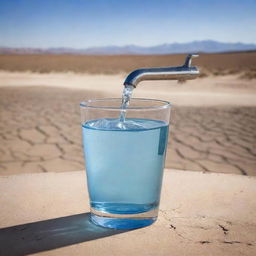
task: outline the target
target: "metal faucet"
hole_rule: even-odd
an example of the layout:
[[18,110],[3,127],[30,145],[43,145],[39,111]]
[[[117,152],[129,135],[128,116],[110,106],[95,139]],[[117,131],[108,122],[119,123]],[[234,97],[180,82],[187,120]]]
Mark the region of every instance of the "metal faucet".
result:
[[198,55],[190,54],[186,57],[186,59],[184,65],[176,67],[166,67],[152,68],[148,68],[138,69],[131,72],[127,77],[124,82],[125,87],[126,86],[133,86],[135,89],[139,82],[140,82],[144,80],[174,80],[183,81],[197,78],[199,75],[199,71],[197,67],[195,67],[191,66],[191,62],[193,57],[198,57]]

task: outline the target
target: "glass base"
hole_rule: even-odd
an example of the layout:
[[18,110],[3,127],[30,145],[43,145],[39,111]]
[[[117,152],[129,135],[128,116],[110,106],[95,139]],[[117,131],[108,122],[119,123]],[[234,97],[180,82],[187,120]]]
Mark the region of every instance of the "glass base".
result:
[[92,212],[91,214],[91,220],[94,224],[108,228],[117,229],[134,229],[144,227],[152,224],[156,221],[157,217],[148,218],[142,219],[144,218],[137,218],[139,219],[133,218],[115,218],[105,217],[93,214]]
[[109,228],[118,229],[134,229],[147,226],[152,224],[156,221],[158,213],[158,207],[155,208],[149,211],[133,214],[118,214],[110,213],[103,211],[96,210],[95,208],[91,207],[91,220],[94,224],[105,227]]

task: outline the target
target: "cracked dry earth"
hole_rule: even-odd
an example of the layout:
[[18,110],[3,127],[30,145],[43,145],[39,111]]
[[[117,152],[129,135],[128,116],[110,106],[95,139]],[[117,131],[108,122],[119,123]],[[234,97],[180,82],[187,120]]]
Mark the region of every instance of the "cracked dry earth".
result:
[[[82,149],[80,121],[79,102],[85,99],[105,96],[97,92],[82,90],[73,90],[50,87],[1,87],[0,99],[0,175],[4,175],[33,172],[72,171],[84,169],[84,163]],[[220,107],[173,107],[172,118],[166,164],[167,168],[210,172],[233,173],[245,175],[256,175],[256,107],[222,106]]]
[[231,255],[230,251],[232,247],[232,255],[236,251],[240,252],[239,255],[254,255],[255,251],[255,240],[252,235],[255,231],[255,225],[246,225],[243,223],[228,221],[224,220],[220,218],[211,218],[207,216],[200,215],[192,217],[176,217],[168,218],[168,212],[160,210],[160,216],[162,217],[160,221],[164,224],[169,226],[169,230],[172,232],[174,237],[175,237],[183,243],[190,244],[195,244],[207,247],[210,252],[212,248],[218,248],[228,253],[224,255]]

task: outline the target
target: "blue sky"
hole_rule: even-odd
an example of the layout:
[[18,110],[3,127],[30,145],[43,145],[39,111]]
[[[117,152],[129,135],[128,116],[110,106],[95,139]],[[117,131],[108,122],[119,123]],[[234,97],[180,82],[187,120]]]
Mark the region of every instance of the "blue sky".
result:
[[185,42],[209,39],[227,42],[235,42],[256,43],[256,0],[250,0],[189,0],[154,0],[72,0],[0,0],[0,46],[19,47],[63,47],[84,48],[92,46],[121,45],[133,44],[147,46],[176,42]]

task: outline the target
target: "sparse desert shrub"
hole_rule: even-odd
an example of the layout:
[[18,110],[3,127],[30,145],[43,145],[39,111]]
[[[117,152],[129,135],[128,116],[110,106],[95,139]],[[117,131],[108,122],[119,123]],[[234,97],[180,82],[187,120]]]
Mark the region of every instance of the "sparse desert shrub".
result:
[[243,73],[240,77],[242,79],[250,80],[255,79],[256,79],[256,68],[254,69],[248,70]]

